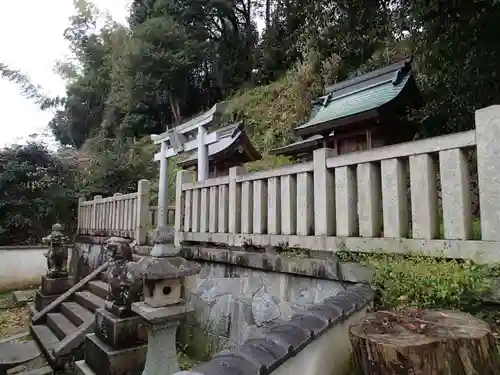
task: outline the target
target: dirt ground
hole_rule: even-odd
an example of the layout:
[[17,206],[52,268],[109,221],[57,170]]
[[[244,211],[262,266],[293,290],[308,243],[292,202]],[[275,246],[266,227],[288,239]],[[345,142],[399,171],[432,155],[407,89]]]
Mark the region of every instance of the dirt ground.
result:
[[0,294],[0,340],[24,332],[28,330],[29,322],[29,313],[27,307],[14,307],[12,292],[8,292]]

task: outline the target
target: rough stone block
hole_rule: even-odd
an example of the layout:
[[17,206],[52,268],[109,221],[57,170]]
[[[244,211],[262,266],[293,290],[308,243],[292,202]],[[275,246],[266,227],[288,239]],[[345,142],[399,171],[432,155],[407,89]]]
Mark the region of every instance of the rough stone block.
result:
[[43,294],[48,295],[62,294],[71,288],[73,284],[73,278],[69,277],[59,278],[51,278],[45,275],[41,277],[41,287],[40,289]]
[[135,316],[123,318],[119,318],[105,309],[100,309],[96,311],[95,317],[96,327],[95,331],[96,336],[107,344],[116,349],[130,348],[147,342],[147,329],[142,318],[139,316]]
[[26,306],[28,303],[33,301],[34,297],[34,290],[22,290],[18,291],[14,291],[13,294],[14,303],[18,306]]
[[34,300],[35,302],[35,307],[36,311],[40,311],[42,310],[52,302],[60,296],[57,294],[51,295],[47,295],[43,294],[39,291],[36,291]]
[[139,375],[143,370],[145,363],[147,348],[147,344],[142,345],[131,348],[117,350],[112,348],[108,345],[97,338],[96,334],[90,334],[85,337],[85,362],[96,374],[103,375]]

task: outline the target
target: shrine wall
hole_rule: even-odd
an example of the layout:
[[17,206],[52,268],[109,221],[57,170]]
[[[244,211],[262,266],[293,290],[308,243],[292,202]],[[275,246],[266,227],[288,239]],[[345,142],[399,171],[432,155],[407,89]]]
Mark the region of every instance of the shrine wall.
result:
[[[47,270],[47,258],[43,255],[47,252],[47,248],[43,246],[7,246],[5,247],[0,247],[0,292],[10,290],[28,289],[39,285],[40,281],[40,276],[44,275]],[[69,258],[71,258],[72,251],[70,248],[69,253]]]
[[40,276],[44,274],[46,270],[46,259],[44,254],[48,249],[40,247],[38,248],[2,247],[0,250],[0,292],[11,289],[15,289],[27,287],[34,283],[36,285],[40,281]]

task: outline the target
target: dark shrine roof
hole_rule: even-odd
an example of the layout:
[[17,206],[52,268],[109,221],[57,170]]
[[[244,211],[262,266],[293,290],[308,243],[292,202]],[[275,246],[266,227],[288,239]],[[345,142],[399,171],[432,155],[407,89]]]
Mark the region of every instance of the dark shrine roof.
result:
[[324,137],[319,134],[311,136],[305,139],[300,140],[286,146],[280,148],[269,150],[269,155],[294,155],[300,153],[308,152],[312,152],[313,150],[318,148],[322,148],[323,144]]
[[411,58],[399,62],[357,77],[327,87],[324,95],[313,102],[313,113],[306,123],[296,128],[295,132],[300,136],[307,136],[331,130],[338,126],[345,125],[378,116],[380,108],[390,104],[407,88],[416,88],[416,84],[411,73]]
[[[209,162],[223,162],[226,164],[232,164],[237,165],[261,159],[261,155],[253,146],[244,129],[244,125],[241,121],[216,130],[220,137],[218,142],[214,143],[208,145]],[[195,151],[176,163],[182,168],[187,168],[197,166],[197,151]]]
[[[284,147],[272,150],[268,153],[277,155],[307,152],[322,146],[323,136],[329,137],[334,130],[342,126],[358,124],[365,120],[378,118],[382,110],[392,108],[396,111],[401,108],[420,105],[421,98],[414,78],[411,73],[411,57],[396,63],[360,76],[325,87],[325,94],[313,101],[313,107],[309,119],[303,124],[295,128],[294,132],[303,139]],[[413,95],[417,94],[418,100],[412,103],[406,93]],[[397,99],[405,97],[401,100]]]

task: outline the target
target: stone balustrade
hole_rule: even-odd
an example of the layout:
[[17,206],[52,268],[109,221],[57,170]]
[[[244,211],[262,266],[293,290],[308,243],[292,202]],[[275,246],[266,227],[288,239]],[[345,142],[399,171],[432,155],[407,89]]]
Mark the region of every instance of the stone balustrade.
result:
[[[247,174],[242,167],[231,168],[229,175],[193,183],[186,171],[180,171],[177,180],[176,209],[176,245],[183,242],[223,244],[229,246],[298,248],[327,251],[346,249],[354,251],[372,251],[377,248],[389,252],[406,252],[411,251],[429,254],[444,250],[446,257],[470,259],[483,263],[500,260],[500,254],[497,250],[500,236],[500,166],[497,159],[500,149],[500,144],[496,140],[500,132],[500,105],[477,110],[474,130],[335,156],[327,149],[315,150],[313,161]],[[477,170],[480,203],[480,220],[472,216],[471,191],[472,170]],[[476,154],[474,158],[468,158],[470,153]]]
[[87,201],[82,198],[79,199],[78,210],[78,235],[104,236],[108,237],[117,236],[135,239],[138,244],[145,244],[147,239],[149,220],[149,211],[150,181],[141,179],[138,183],[138,188],[137,192],[126,194],[115,193],[112,197],[95,196],[93,200]]

